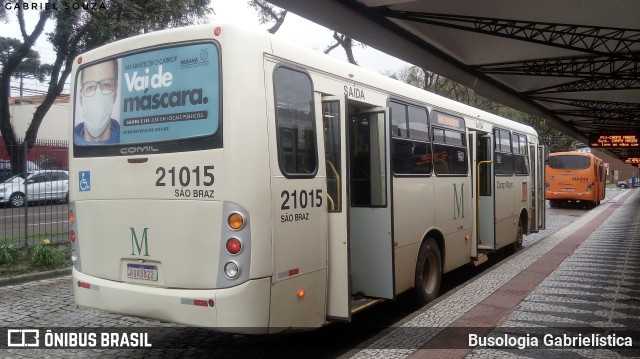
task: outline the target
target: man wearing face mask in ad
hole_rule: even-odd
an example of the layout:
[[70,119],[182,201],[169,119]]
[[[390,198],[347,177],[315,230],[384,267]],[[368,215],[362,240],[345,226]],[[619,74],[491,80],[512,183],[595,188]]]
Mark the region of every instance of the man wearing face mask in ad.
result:
[[82,107],[82,117],[84,121],[78,124],[74,127],[74,144],[81,145],[114,144],[120,142],[120,127],[119,122],[111,118],[113,107],[116,100],[118,81],[118,67],[116,59],[91,66],[84,69],[80,75],[81,88],[80,95],[80,103]]

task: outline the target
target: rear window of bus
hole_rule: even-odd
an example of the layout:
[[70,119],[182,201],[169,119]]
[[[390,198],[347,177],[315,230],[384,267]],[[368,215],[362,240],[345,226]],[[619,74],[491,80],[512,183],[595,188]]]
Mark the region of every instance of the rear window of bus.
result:
[[585,156],[565,155],[560,155],[558,156],[551,156],[549,159],[549,167],[553,169],[568,170],[575,170],[586,169],[590,167],[591,163],[590,158]]

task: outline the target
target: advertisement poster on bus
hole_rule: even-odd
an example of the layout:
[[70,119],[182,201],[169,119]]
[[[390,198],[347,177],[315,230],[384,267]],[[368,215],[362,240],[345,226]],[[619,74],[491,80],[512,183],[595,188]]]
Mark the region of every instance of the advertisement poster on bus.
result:
[[74,143],[81,146],[144,143],[199,137],[214,134],[218,128],[219,118],[219,61],[217,47],[210,43],[200,43],[155,50],[101,62],[82,68],[77,78],[74,126]]

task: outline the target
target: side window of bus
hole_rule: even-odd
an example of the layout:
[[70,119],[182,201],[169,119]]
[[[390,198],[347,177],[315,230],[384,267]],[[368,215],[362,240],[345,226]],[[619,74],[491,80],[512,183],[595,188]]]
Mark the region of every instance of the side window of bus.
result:
[[392,136],[392,161],[391,163],[394,174],[407,175],[427,175],[431,173],[432,167],[431,147],[429,141],[428,113],[426,109],[411,105],[390,101],[389,106],[391,110]]
[[437,127],[433,127],[433,156],[434,170],[437,175],[466,175],[468,168],[466,153],[466,144],[465,135],[463,132],[447,129]]
[[499,129],[494,129],[495,150],[494,153],[494,171],[496,175],[514,175],[513,157],[511,146],[511,136],[509,130]]
[[525,135],[515,134],[515,132],[512,136],[513,149],[515,173],[517,175],[529,175],[529,167],[528,146],[527,139]]
[[274,74],[274,83],[278,145],[278,156],[280,168],[286,177],[313,177],[317,170],[317,147],[315,141],[316,136],[313,118],[313,107],[314,109],[312,82],[309,76],[303,72],[284,67],[276,67]]

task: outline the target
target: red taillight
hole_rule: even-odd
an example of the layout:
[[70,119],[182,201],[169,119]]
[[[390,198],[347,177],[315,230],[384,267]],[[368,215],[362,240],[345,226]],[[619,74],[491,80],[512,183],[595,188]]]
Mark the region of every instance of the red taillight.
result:
[[238,254],[240,251],[242,246],[240,240],[236,238],[231,238],[227,240],[226,244],[226,248],[229,253],[233,255]]
[[76,239],[76,235],[74,230],[71,230],[70,235],[70,241],[73,243],[75,243]]
[[216,27],[214,30],[214,34],[215,36],[219,36],[221,32],[221,28],[220,27]]

